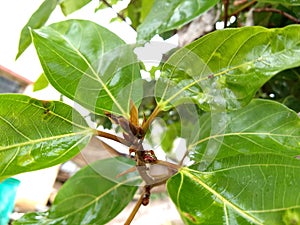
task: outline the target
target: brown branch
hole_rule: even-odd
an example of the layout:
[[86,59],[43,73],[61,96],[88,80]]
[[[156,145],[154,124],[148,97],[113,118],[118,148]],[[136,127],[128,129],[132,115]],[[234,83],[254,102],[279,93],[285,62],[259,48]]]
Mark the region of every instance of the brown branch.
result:
[[128,147],[132,146],[131,145],[128,141],[123,138],[117,136],[106,132],[97,130],[97,135],[101,137],[103,137],[108,139],[113,140],[122,144]]
[[130,225],[135,216],[143,202],[145,191],[144,187],[143,190],[143,192],[142,192],[140,197],[136,204],[135,205],[134,209],[132,211],[124,224],[125,225]]
[[228,27],[227,26],[228,18],[228,12],[229,4],[229,0],[223,0],[224,10],[224,18],[223,16],[224,28]]
[[255,11],[253,12],[270,12],[277,13],[287,18],[295,23],[299,24],[300,22],[300,20],[289,14],[281,10],[280,10],[273,8],[258,8],[253,10]]
[[228,18],[230,18],[232,16],[238,15],[238,14],[247,8],[257,3],[257,0],[253,0],[249,2],[242,6],[238,9],[229,15]]

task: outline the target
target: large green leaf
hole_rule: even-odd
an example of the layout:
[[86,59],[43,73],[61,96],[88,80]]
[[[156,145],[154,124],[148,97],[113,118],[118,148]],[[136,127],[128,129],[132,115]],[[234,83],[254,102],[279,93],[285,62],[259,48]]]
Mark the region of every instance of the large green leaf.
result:
[[59,3],[63,13],[67,16],[68,15],[80,9],[84,6],[90,2],[92,1],[90,0],[63,0]]
[[149,41],[155,34],[159,34],[178,28],[183,25],[189,22],[193,19],[200,15],[216,4],[220,0],[213,0],[209,1],[201,0],[155,0],[151,10],[147,16],[142,24],[137,29],[138,33],[137,40],[141,42]]
[[61,93],[83,105],[91,111],[102,115],[104,110],[128,116],[130,98],[135,102],[141,99],[142,93],[142,88],[139,67],[136,57],[131,46],[125,45],[124,41],[108,30],[90,21],[78,20],[69,20],[51,25],[32,32],[33,41],[46,76],[49,82]]
[[261,27],[248,27],[233,29],[227,29],[213,32],[194,42],[173,54],[163,67],[161,77],[157,84],[156,95],[162,109],[170,104],[176,104],[185,98],[189,98],[196,102],[205,110],[216,109],[220,110],[231,109],[236,109],[248,104],[258,89],[275,74],[283,70],[295,67],[300,65],[300,25],[292,25],[284,28],[272,29],[268,29]]
[[35,224],[42,225],[54,224],[58,225],[63,224],[104,224],[116,216],[132,199],[137,189],[137,187],[141,182],[140,177],[137,172],[133,173],[129,173],[116,179],[116,176],[134,165],[132,160],[125,158],[118,157],[98,161],[82,169],[78,172],[65,183],[58,193],[53,204],[48,212],[42,213],[31,213],[26,215],[14,223],[14,225],[22,224]]
[[289,224],[298,224],[300,216],[300,199],[297,194],[300,187],[300,183],[297,175],[300,171],[300,162],[298,158],[300,154],[300,118],[296,113],[283,105],[273,101],[256,99],[244,108],[230,112],[219,112],[218,117],[215,112],[202,115],[199,122],[201,126],[197,128],[198,134],[194,133],[198,141],[194,142],[190,140],[188,148],[191,152],[193,161],[197,163],[189,168],[184,168],[168,182],[168,191],[179,210],[184,221],[188,224],[266,224],[270,225]]
[[168,191],[179,210],[184,221],[188,224],[264,224],[272,225],[287,224],[298,224],[300,220],[300,199],[297,193],[300,187],[300,182],[297,176],[300,171],[300,162],[298,158],[300,154],[300,118],[295,112],[280,104],[273,101],[256,99],[244,108],[227,113],[221,112],[219,117],[212,113],[201,116],[198,129],[199,133],[195,135],[199,141],[191,143],[188,148],[191,152],[195,164],[190,169],[184,168],[168,182]]
[[271,154],[295,157],[300,154],[300,119],[296,113],[283,105],[274,101],[256,99],[242,109],[222,114],[223,118],[223,127],[213,134],[211,134],[213,122],[210,113],[201,117],[203,127],[199,127],[198,141],[189,144],[189,149],[193,155],[193,159],[197,162],[202,162],[207,165],[211,162],[205,162],[208,155],[212,155],[218,159],[241,154],[248,154],[269,153]]
[[66,161],[78,153],[88,142],[93,133],[92,129],[88,127],[85,121],[78,112],[71,107],[61,102],[51,101],[41,101],[24,95],[14,94],[0,94],[0,125],[1,129],[0,142],[0,177],[5,177],[28,171],[49,167]]
[[180,170],[178,174],[173,177],[168,181],[167,186],[169,194],[179,211],[186,224],[229,225],[248,225],[252,224],[283,225],[300,224],[300,197],[299,193],[300,185],[300,180],[298,176],[300,172],[300,161],[294,158],[270,154],[259,153],[255,155],[242,154],[220,160],[216,160],[205,172],[200,172],[194,169],[184,168]]
[[31,38],[30,34],[29,27],[33,29],[38,28],[39,28],[45,24],[58,3],[58,1],[56,0],[45,0],[41,5],[34,13],[26,24],[23,28],[21,32],[19,43],[19,47],[18,52],[16,58],[18,58],[27,48],[31,43]]

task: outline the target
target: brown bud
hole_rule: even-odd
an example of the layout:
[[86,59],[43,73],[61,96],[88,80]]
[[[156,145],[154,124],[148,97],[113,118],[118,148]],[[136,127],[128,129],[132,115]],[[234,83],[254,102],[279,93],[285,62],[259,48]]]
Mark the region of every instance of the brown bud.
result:
[[149,201],[149,196],[145,196],[142,201],[142,203],[144,206],[148,205],[150,200]]

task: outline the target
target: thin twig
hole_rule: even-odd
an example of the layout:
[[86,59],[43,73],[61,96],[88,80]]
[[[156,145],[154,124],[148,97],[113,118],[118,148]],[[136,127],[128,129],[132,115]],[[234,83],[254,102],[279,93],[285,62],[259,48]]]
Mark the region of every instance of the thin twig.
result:
[[185,153],[179,163],[178,166],[183,166],[184,161],[187,156],[188,156],[189,152],[189,151],[190,150],[186,149]]
[[281,10],[280,10],[273,8],[256,8],[255,10],[254,8],[254,12],[272,12],[277,13],[281,15],[282,15],[295,23],[299,24],[300,22],[300,20],[289,14]]
[[123,138],[117,136],[106,132],[97,130],[97,135],[101,137],[103,137],[108,139],[113,140],[122,144],[128,147],[132,146],[131,145],[128,141]]
[[111,4],[105,0],[99,0],[102,2],[108,7],[112,9],[117,15],[119,18],[125,22],[126,22],[126,18],[122,15],[114,10]]
[[228,16],[229,19],[231,16],[235,16],[237,15],[245,9],[255,4],[256,2],[257,4],[257,0],[253,0],[245,4],[235,11]]
[[224,16],[223,20],[224,24],[224,28],[228,27],[227,26],[228,18],[228,12],[229,4],[229,0],[223,0],[224,10]]
[[125,225],[130,225],[135,216],[139,209],[142,204],[144,198],[145,190],[143,187],[143,193],[142,191],[141,195],[134,208],[132,211],[124,224]]

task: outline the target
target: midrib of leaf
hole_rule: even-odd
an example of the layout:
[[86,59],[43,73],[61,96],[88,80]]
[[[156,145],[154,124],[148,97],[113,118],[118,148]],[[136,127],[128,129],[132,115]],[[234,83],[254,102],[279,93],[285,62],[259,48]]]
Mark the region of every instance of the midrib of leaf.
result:
[[[277,164],[269,163],[265,163],[267,164],[261,163],[259,163],[251,164],[250,163],[246,165],[240,165],[232,166],[220,169],[218,169],[217,172],[225,172],[228,171],[235,169],[247,168],[248,169],[250,167],[276,167],[280,167],[296,169],[300,169],[300,164],[299,166],[295,165],[283,164],[275,163]],[[216,171],[209,171],[201,172],[187,168],[184,168],[188,171],[191,171],[196,173],[208,175],[212,174],[212,175],[216,173],[216,172]],[[259,212],[262,210],[256,210]],[[267,212],[270,210],[266,210]],[[251,212],[248,210],[247,210],[247,211]],[[263,175],[263,172],[262,173]]]
[[[24,142],[21,144],[11,145],[4,148],[0,148],[0,152],[1,151],[9,150],[13,148],[17,148],[18,149],[15,153],[11,159],[6,165],[3,169],[0,174],[0,176],[5,172],[10,165],[15,159],[19,153],[21,148],[22,147],[28,145],[32,145],[36,143],[41,142],[45,140],[49,140],[58,139],[64,137],[69,137],[73,135],[66,135],[62,136],[62,135],[60,136],[54,136],[50,138],[45,138],[36,140],[32,140],[28,142]],[[49,160],[47,161],[49,164],[54,161],[56,161],[61,158],[69,152],[70,151],[66,151],[62,154],[60,154],[60,156],[50,161]],[[79,141],[75,143],[77,144],[81,142],[85,137],[84,135]],[[74,136],[79,134],[83,134],[86,132],[82,132],[78,133],[70,133],[75,135]],[[72,148],[71,146],[70,149]],[[87,131],[86,133],[88,133]]]
[[[201,174],[197,171],[186,168],[183,168],[179,171],[184,175],[185,175],[194,181],[199,184],[215,196],[227,206],[231,208],[245,218],[251,221],[256,224],[261,225],[263,225],[263,223],[252,216],[248,213],[237,206],[233,204],[228,200],[225,198],[215,190],[207,185],[206,183],[199,178],[192,175],[192,174],[188,172],[190,171]],[[179,191],[180,193],[180,188]]]
[[8,150],[12,148],[21,147],[28,145],[32,145],[41,142],[54,140],[62,138],[76,136],[82,134],[86,134],[91,133],[92,129],[88,129],[80,132],[75,132],[67,134],[53,136],[49,137],[41,138],[33,140],[29,139],[31,140],[24,142],[8,146],[0,148],[0,151],[3,151]]
[[[285,134],[275,134],[268,132],[235,132],[231,133],[221,134],[212,135],[208,137],[202,139],[197,142],[194,143],[189,145],[188,148],[189,149],[190,149],[195,146],[209,140],[210,139],[217,139],[219,137],[234,136],[238,136],[242,137],[244,135],[251,135],[255,136],[260,135],[264,135],[272,137],[285,137],[300,138],[300,136],[296,136]],[[276,141],[275,139],[272,140]]]
[[[66,155],[69,151],[66,151],[62,154],[61,154],[57,157],[51,161],[48,162],[51,162],[56,161]],[[80,139],[69,148],[71,149],[75,146],[82,142],[86,137],[87,136],[84,136]]]
[[[64,62],[83,74],[88,76],[88,77],[97,81],[101,84],[102,87],[109,96],[113,101],[117,107],[121,112],[124,116],[128,116],[128,115],[118,102],[111,92],[110,91],[106,84],[100,78],[95,70],[86,57],[85,58],[77,48],[63,35],[55,30],[54,30],[59,36],[67,42],[75,53],[77,53],[80,58],[85,62],[88,67],[92,72],[92,74],[89,74],[77,68],[75,65],[71,64],[62,57],[59,53],[55,51],[46,44],[44,42],[43,44],[60,58],[64,61]],[[56,81],[56,84],[62,88],[58,83]],[[102,49],[102,54],[103,52],[103,47]],[[69,94],[72,96],[72,95],[70,92]],[[103,43],[103,42],[104,41],[100,42]],[[46,61],[44,60],[43,60],[44,62]]]
[[[225,172],[231,170],[245,168],[249,169],[248,168],[250,167],[248,166],[261,168],[262,167],[272,167],[276,168],[280,167],[294,169],[299,169],[300,167],[300,166],[285,164],[274,164],[270,163],[266,164],[260,163],[255,163],[257,164],[241,165],[228,167],[226,168],[218,169],[217,172]],[[286,207],[270,209],[252,210],[247,210],[248,213],[258,213],[275,212],[282,211],[290,209],[300,208],[300,206],[295,205],[295,206]],[[207,184],[206,186],[202,185],[202,184],[206,184],[197,177],[195,177],[188,172],[190,171],[194,173],[202,174],[199,172],[188,168],[184,168],[181,170],[187,170],[182,173],[182,178],[184,173],[186,175],[192,179],[197,182],[202,181],[198,183],[200,184],[208,190],[214,190],[210,188],[211,189],[206,188]],[[211,171],[213,172],[207,171],[209,172],[201,172],[206,175],[217,173],[215,172],[217,171]],[[213,193],[217,193],[216,191],[214,192],[210,192]],[[277,196],[274,196],[274,200],[275,198]],[[299,197],[300,195],[298,195],[298,199]],[[230,206],[232,205],[227,205]]]
[[[134,177],[118,183],[116,185],[109,189],[105,192],[100,195],[88,203],[77,209],[76,210],[64,215],[65,216],[61,217],[59,218],[62,219],[70,216],[86,208],[95,203],[100,199],[111,192],[115,190],[121,186],[132,181],[138,180],[141,177],[137,176],[135,177]],[[88,176],[91,177],[99,177],[97,176]],[[66,201],[70,198],[68,198],[64,200]],[[61,204],[65,201],[63,201],[59,203]],[[113,201],[112,199],[111,201]],[[50,220],[49,218],[48,220]],[[72,197],[73,199],[73,196]]]
[[271,209],[265,210],[249,210],[246,212],[255,213],[263,213],[276,212],[290,210],[300,209],[300,206],[295,205],[295,206],[288,207],[282,208]]
[[[52,111],[50,111],[49,114],[53,114],[52,115],[61,119],[65,121],[71,125],[78,128],[83,129],[83,131],[79,132],[75,132],[67,134],[51,136],[52,137],[46,137],[33,140],[28,137],[20,131],[14,127],[11,123],[1,116],[0,115],[0,119],[6,123],[14,130],[23,137],[28,140],[28,141],[5,147],[0,147],[0,151],[4,151],[13,148],[20,147],[37,143],[45,141],[48,141],[66,137],[77,136],[75,135],[82,134],[95,133],[95,132],[92,128],[81,126],[83,125],[76,124],[72,121],[71,121],[60,115],[55,113]],[[34,104],[34,107],[41,109],[45,109],[43,107],[38,105]],[[23,101],[17,100],[19,102],[27,104],[29,103],[27,101]]]

